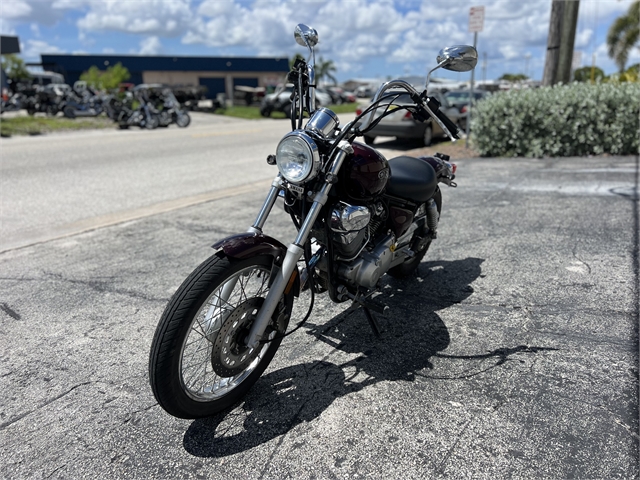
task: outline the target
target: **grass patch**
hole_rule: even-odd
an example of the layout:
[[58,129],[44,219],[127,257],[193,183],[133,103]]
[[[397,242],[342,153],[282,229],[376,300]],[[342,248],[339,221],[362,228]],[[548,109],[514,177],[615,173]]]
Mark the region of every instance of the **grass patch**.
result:
[[108,128],[115,128],[114,122],[106,117],[81,118],[71,119],[63,117],[29,117],[0,118],[0,136],[7,137],[14,135],[37,135],[57,131],[67,131],[93,129]]
[[[217,114],[247,119],[256,119],[265,118],[260,115],[260,108],[256,106],[246,106],[239,105],[226,108],[222,108],[216,109],[214,113]],[[358,107],[358,103],[347,103],[349,104],[336,105],[332,105],[328,107],[336,114],[355,112]],[[285,119],[286,117],[283,112],[272,112],[271,118],[280,119]]]
[[[255,106],[245,106],[239,105],[226,108],[220,108],[215,110],[215,114],[247,119],[258,119],[263,118],[260,113],[260,108]],[[283,119],[287,117],[281,112],[273,112],[271,116],[273,118],[279,118]]]
[[352,102],[354,103],[344,103],[340,105],[330,105],[328,108],[332,110],[333,112],[337,114],[352,113],[356,112],[356,111],[359,106],[360,105],[356,102]]

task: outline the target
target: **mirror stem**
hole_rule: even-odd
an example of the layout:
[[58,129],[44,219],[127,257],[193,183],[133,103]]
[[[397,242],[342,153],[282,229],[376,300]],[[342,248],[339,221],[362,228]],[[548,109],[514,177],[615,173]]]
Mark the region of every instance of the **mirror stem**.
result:
[[315,69],[315,52],[313,47],[309,46],[310,51],[311,55],[310,56],[311,62],[308,66],[309,88],[309,114],[313,113],[316,109],[315,84],[316,86]]
[[445,66],[449,63],[450,59],[445,59],[435,67],[429,71],[427,77],[425,87],[425,89],[428,89],[428,86],[430,82],[430,78],[432,73],[436,70]]

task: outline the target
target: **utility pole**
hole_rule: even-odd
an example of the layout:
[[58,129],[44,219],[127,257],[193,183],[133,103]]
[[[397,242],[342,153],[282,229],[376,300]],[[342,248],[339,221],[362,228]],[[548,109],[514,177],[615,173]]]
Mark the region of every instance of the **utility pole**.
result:
[[572,66],[573,60],[575,37],[577,26],[579,6],[579,0],[573,0],[565,2],[564,15],[561,38],[560,50],[556,82],[567,83],[571,81]]
[[553,0],[552,4],[546,55],[544,72],[542,86],[550,86],[556,83],[558,74],[559,57],[565,6],[565,0]]

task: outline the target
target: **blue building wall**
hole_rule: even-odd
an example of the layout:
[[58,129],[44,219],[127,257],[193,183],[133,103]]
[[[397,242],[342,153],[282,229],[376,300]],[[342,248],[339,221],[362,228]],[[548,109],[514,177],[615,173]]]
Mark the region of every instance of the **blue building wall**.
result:
[[142,72],[147,71],[209,71],[221,73],[244,72],[289,72],[288,58],[258,58],[236,57],[200,57],[113,55],[49,55],[43,54],[41,56],[43,69],[60,73],[64,76],[67,83],[72,84],[79,79],[80,75],[94,65],[102,70],[120,63],[129,70],[131,76],[129,82],[138,84],[142,82]]

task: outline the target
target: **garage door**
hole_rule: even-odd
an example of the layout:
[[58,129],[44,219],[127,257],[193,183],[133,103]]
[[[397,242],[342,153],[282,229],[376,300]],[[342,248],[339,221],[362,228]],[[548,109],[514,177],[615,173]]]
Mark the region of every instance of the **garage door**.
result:
[[205,78],[199,77],[199,85],[207,87],[208,91],[207,94],[207,98],[215,99],[218,93],[226,93],[225,82],[225,78]]

